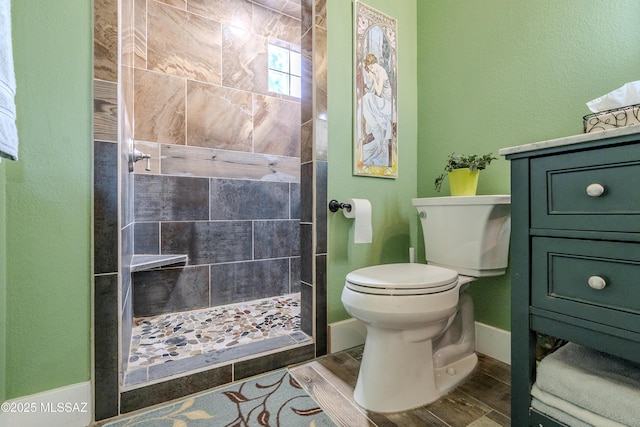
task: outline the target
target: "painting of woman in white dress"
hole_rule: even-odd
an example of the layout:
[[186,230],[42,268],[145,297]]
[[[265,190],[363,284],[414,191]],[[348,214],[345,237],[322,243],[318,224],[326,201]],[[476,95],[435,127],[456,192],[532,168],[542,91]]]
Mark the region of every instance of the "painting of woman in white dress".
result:
[[354,174],[381,177],[396,178],[398,170],[397,163],[397,84],[396,21],[361,3],[356,2],[356,32],[355,93]]

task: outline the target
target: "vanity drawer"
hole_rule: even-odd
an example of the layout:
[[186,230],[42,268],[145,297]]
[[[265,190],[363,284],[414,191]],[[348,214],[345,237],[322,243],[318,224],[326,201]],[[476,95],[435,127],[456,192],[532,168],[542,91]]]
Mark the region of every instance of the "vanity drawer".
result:
[[536,228],[576,230],[635,232],[640,232],[640,144],[635,144],[576,152],[531,159],[530,167],[531,179],[531,227]]
[[640,243],[635,243],[556,238],[536,237],[532,241],[532,271],[531,294],[532,306],[541,308],[571,316],[640,333]]

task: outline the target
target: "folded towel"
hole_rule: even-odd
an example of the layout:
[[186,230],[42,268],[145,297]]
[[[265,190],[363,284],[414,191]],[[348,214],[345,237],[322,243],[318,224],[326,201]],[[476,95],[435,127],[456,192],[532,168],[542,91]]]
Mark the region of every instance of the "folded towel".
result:
[[568,426],[575,427],[593,427],[593,426],[566,413],[556,408],[546,404],[537,399],[538,398],[533,397],[531,401],[531,407],[535,409],[539,412],[555,420],[556,421]]
[[640,411],[638,407],[640,400],[640,364],[571,343],[569,343],[542,360],[538,366],[536,377],[536,386],[542,391],[566,401],[576,406],[628,426],[640,426]]
[[531,391],[532,398],[532,407],[545,414],[550,416],[555,419],[573,427],[583,426],[588,427],[625,427],[625,425],[599,415],[588,410],[577,406],[567,401],[542,391],[534,384]]
[[0,0],[0,156],[14,160],[18,159],[18,139],[16,126],[15,122],[16,118],[15,95],[15,77],[13,64],[13,60],[11,30],[11,17],[10,0]]

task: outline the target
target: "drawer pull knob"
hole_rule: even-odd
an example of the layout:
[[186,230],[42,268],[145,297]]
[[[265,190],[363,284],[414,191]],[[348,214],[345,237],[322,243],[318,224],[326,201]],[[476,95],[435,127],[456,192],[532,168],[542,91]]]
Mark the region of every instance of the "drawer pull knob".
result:
[[601,184],[595,183],[593,183],[586,187],[586,193],[591,197],[600,197],[605,192],[605,188]]
[[593,276],[589,277],[588,282],[589,286],[593,289],[599,290],[605,288],[607,284],[604,278],[603,278],[599,276]]

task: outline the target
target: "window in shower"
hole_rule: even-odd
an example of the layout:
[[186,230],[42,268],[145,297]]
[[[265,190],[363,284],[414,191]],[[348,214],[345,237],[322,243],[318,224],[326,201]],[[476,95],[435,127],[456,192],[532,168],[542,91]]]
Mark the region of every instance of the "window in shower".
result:
[[301,58],[300,47],[287,43],[273,41],[268,44],[268,88],[270,92],[301,98]]

